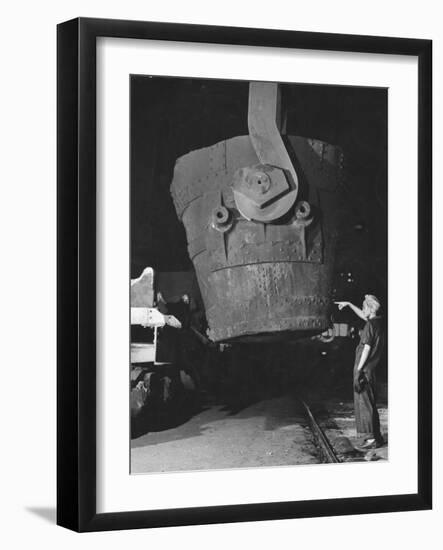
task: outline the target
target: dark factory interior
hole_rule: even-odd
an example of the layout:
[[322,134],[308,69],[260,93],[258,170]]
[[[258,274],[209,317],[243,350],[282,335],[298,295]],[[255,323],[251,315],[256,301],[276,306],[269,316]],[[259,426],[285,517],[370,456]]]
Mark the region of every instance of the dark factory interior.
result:
[[[191,272],[194,268],[188,254],[185,230],[176,213],[170,189],[177,159],[188,153],[234,137],[248,135],[248,104],[249,82],[132,75],[130,81],[131,271],[131,279],[138,278],[147,266],[160,273]],[[380,88],[280,83],[281,111],[286,134],[317,139],[342,148],[344,161],[344,178],[338,183],[338,235],[332,284],[334,300],[346,300],[360,305],[366,293],[376,295],[383,305],[383,315],[387,316],[387,290],[388,186],[387,175],[388,89]],[[201,410],[211,410],[211,403],[222,403],[227,415],[245,414],[246,409],[266,398],[283,394],[290,387],[307,395],[320,417],[329,405],[344,417],[351,411],[352,389],[352,362],[358,336],[356,331],[352,338],[309,340],[289,347],[270,344],[259,350],[250,346],[224,350],[223,345],[216,348],[211,344],[201,371],[191,375],[191,386],[196,384],[205,396],[196,409],[176,407],[173,415],[164,412],[153,422],[144,415],[133,421],[133,470],[139,472],[155,470],[141,448],[154,444],[143,438],[155,431],[158,444],[166,440],[161,432],[185,424]],[[348,308],[334,308],[332,322],[353,324],[358,331],[363,325]],[[387,417],[387,356],[385,348],[380,375],[382,386],[381,396]],[[140,375],[133,381],[135,410],[139,401],[147,396]],[[144,341],[147,330],[131,326],[132,341]],[[225,467],[225,463],[215,461],[203,464],[202,468]],[[171,434],[172,439],[193,439],[186,434]],[[181,463],[178,467],[171,454],[171,468],[187,469]]]
[[[131,277],[137,277],[148,264],[160,271],[181,271],[191,269],[192,265],[187,252],[184,230],[175,212],[169,191],[176,159],[189,152],[235,136],[247,134],[248,82],[138,76],[133,74],[131,83]],[[286,134],[314,137],[342,147],[344,153],[346,178],[342,183],[340,224],[336,266],[337,298],[360,300],[365,291],[377,294],[386,303],[387,281],[387,89],[299,84],[282,84],[282,109],[287,117]]]

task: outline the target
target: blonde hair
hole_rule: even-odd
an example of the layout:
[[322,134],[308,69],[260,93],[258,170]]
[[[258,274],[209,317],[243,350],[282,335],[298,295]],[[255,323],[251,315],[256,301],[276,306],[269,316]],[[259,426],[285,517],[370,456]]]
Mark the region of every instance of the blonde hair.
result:
[[366,294],[368,295],[365,295],[365,302],[368,307],[373,313],[377,313],[381,306],[380,302],[376,296],[370,294]]

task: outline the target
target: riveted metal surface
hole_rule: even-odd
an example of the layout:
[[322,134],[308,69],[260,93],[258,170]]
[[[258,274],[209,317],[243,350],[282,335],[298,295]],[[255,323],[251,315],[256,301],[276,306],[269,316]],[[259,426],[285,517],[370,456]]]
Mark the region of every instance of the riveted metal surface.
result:
[[[275,333],[290,331],[310,331],[321,332],[329,326],[329,317],[330,299],[329,295],[315,294],[304,294],[309,287],[306,283],[306,264],[276,263],[263,263],[229,269],[212,273],[210,279],[213,292],[212,303],[206,310],[208,324],[210,328],[209,337],[215,341],[239,339],[262,333]],[[311,289],[318,292],[325,288],[321,281],[312,281]]]
[[[260,164],[248,136],[239,136],[205,149],[194,151],[178,159],[171,188],[175,208],[185,227],[189,253],[195,267],[204,303],[209,328],[208,335],[213,341],[233,341],[261,335],[295,333],[314,333],[323,331],[330,325],[331,290],[336,231],[334,218],[336,189],[341,177],[342,155],[340,150],[330,144],[322,148],[319,141],[289,136],[300,171],[300,180],[303,192],[284,218],[275,223],[262,223],[245,219],[238,210],[233,193],[234,174],[240,169]],[[217,228],[217,213],[221,213],[222,231]],[[228,227],[223,226],[225,217],[228,221]]]

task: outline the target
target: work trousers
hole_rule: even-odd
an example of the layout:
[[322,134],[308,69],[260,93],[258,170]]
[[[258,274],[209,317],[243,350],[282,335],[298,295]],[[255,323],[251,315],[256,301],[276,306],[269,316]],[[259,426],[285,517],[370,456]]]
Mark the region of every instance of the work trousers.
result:
[[374,372],[365,372],[362,387],[362,391],[359,393],[354,390],[354,400],[357,437],[364,436],[368,438],[375,438],[378,442],[382,440],[380,429],[380,421],[376,403],[376,380]]

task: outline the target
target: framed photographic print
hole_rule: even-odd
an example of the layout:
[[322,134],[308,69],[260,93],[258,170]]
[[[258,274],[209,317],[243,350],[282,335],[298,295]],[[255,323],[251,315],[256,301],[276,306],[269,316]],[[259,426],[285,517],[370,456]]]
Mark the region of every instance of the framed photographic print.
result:
[[78,18],[58,26],[58,524],[79,531],[88,531],[428,509],[432,504],[431,295],[431,165],[432,43],[425,40]]

